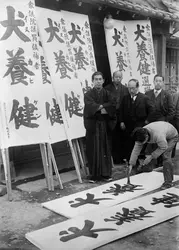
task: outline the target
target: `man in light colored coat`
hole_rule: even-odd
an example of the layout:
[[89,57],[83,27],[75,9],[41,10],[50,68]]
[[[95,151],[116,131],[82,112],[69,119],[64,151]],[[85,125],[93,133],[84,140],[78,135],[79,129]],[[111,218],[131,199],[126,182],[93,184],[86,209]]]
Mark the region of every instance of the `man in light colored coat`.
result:
[[159,122],[153,122],[143,127],[139,127],[135,129],[134,130],[132,136],[135,142],[135,144],[130,157],[129,164],[129,169],[133,169],[131,168],[135,165],[138,157],[145,143],[153,144],[153,143],[157,144],[157,148],[151,154],[147,156],[143,163],[144,166],[150,163],[153,159],[157,159],[160,155],[162,155],[163,161],[163,168],[164,182],[162,185],[161,189],[169,188],[172,187],[173,175],[173,164],[171,158],[172,151],[176,144],[178,140],[178,133],[175,127],[169,123],[167,122],[161,121],[157,121]]

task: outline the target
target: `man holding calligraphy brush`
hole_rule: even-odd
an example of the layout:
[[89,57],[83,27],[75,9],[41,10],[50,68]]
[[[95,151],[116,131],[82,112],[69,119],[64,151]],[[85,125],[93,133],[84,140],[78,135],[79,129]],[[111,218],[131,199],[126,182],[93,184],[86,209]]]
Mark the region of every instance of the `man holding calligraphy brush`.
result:
[[164,121],[156,121],[158,122],[153,122],[143,127],[138,127],[133,130],[132,137],[135,142],[135,144],[132,151],[129,162],[128,170],[128,182],[130,185],[129,177],[133,166],[135,166],[138,157],[142,149],[146,143],[151,144],[156,143],[157,147],[151,154],[147,156],[143,163],[143,166],[150,164],[153,159],[157,159],[161,154],[163,161],[163,168],[164,182],[161,187],[161,189],[165,189],[173,186],[172,180],[173,182],[173,164],[171,158],[172,151],[178,141],[178,133],[175,127],[169,123]]

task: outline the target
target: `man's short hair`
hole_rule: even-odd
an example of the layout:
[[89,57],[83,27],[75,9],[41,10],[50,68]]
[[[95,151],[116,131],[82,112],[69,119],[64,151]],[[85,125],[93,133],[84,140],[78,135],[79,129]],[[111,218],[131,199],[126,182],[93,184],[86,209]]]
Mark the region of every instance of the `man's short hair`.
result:
[[139,81],[136,79],[130,79],[129,82],[134,81],[136,84],[137,89],[139,86]]
[[119,72],[121,73],[121,78],[123,78],[123,72],[121,70],[117,70],[113,72],[113,79],[115,75],[118,71]]
[[154,82],[156,78],[157,77],[161,77],[164,82],[164,77],[162,75],[158,74],[157,73],[154,77]]
[[138,127],[134,129],[131,135],[133,140],[136,141],[141,142],[141,143],[145,141],[146,139],[147,134],[148,136],[148,132],[146,128],[140,127]]
[[93,73],[92,76],[92,82],[94,80],[95,76],[100,75],[101,75],[104,80],[104,78],[103,73],[99,71],[97,71]]

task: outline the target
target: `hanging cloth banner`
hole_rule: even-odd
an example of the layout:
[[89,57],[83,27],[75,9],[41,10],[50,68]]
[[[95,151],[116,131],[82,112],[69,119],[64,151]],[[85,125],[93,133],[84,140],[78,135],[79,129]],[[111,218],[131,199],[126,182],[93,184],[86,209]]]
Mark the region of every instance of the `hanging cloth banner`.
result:
[[66,41],[66,44],[72,61],[74,60],[75,64],[76,75],[77,79],[79,79],[82,87],[83,93],[87,93],[86,92],[92,85],[91,77],[92,75],[96,70],[96,65],[93,46],[91,33],[89,21],[88,16],[80,14],[65,11],[61,11],[64,16],[65,22],[65,30],[69,32],[67,32],[68,37]]
[[114,20],[114,27],[111,29],[105,29],[105,33],[107,46],[110,65],[112,75],[115,70],[121,70],[123,73],[123,83],[127,84],[131,78],[135,78],[139,80],[140,88],[140,92],[145,92],[151,88],[153,83],[153,78],[156,73],[156,66],[154,54],[152,34],[150,20],[138,21],[124,21]]
[[[1,134],[2,143],[2,147],[6,148],[12,146],[35,144],[37,144],[50,141],[49,132],[54,125],[50,120],[52,118],[53,109],[51,105],[55,104],[52,87],[46,88],[47,85],[42,81],[42,75],[40,57],[39,44],[35,13],[35,5],[34,1],[24,0],[12,1],[14,0],[2,0],[0,3],[0,49],[1,53],[0,68],[1,81],[0,94],[0,113],[2,128]],[[62,139],[64,140],[64,129]]]
[[91,80],[91,76],[94,71],[96,71],[96,67],[91,36],[88,16],[64,11],[59,12],[37,7],[37,20],[41,39],[51,76],[54,89],[63,110],[62,114],[64,122],[66,123],[67,134],[69,139],[74,139],[82,137],[85,135],[85,129],[83,123],[83,110],[84,106],[83,95],[92,85]]
[[42,46],[42,44],[40,40],[39,43],[39,48],[41,65],[42,79],[43,97],[45,108],[46,119],[48,120],[49,132],[49,141],[51,144],[54,143],[66,140],[66,135],[63,121],[61,112],[54,89],[52,88],[51,77],[49,69],[47,65],[46,60]]
[[1,1],[0,6],[0,42],[1,58],[0,65],[1,85],[0,89],[1,95],[1,117],[4,129],[3,138],[3,146],[5,147],[22,145],[39,143],[40,142],[48,141],[47,124],[46,122],[43,104],[39,97],[40,97],[40,93],[38,90],[42,84],[42,80],[39,55],[37,29],[34,9],[35,5],[34,1],[20,0],[16,1]]

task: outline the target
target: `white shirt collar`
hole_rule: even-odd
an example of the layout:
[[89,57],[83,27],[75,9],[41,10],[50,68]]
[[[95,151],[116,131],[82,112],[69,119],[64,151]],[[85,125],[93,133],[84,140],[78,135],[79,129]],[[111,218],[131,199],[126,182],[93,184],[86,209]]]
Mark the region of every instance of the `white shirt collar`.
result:
[[137,99],[137,94],[140,92],[138,92],[134,95],[136,96],[131,96],[131,100],[132,98],[135,102],[136,97]]
[[158,90],[154,89],[154,95],[157,90],[157,95],[159,95],[160,94],[162,89]]

